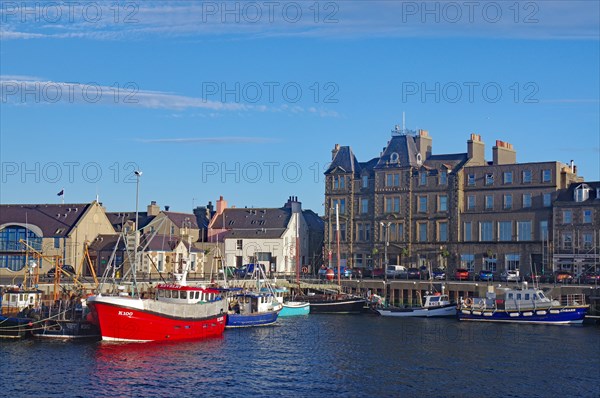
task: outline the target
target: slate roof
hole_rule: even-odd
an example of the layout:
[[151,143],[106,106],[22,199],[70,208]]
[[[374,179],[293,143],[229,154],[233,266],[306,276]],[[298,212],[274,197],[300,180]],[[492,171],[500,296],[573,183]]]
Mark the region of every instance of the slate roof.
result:
[[290,208],[229,208],[224,210],[225,218],[225,227],[227,231],[224,235],[225,238],[252,238],[275,239],[281,237],[286,230],[292,213]]
[[374,158],[366,162],[359,162],[361,173],[363,173],[367,172],[368,174],[372,174],[374,170],[375,167],[379,161],[379,158]]
[[[392,167],[411,167],[409,166],[417,167],[417,155],[418,151],[416,145],[414,136],[408,135],[396,135],[393,136],[384,150],[375,167],[377,169]],[[392,161],[392,153],[398,153],[398,162]]]
[[461,168],[468,160],[468,153],[458,153],[456,154],[444,154],[432,155],[426,159],[423,165],[431,169],[440,170],[444,165],[449,171],[453,171]]
[[[565,202],[571,202],[579,204],[587,204],[599,198],[600,203],[600,198],[597,197],[598,189],[600,186],[600,181],[596,181],[594,182],[581,182],[571,183],[568,188],[560,190],[558,195],[556,201]],[[574,197],[574,193],[575,189],[582,185],[586,185],[590,188],[589,195],[588,199],[583,202],[575,202]]]
[[89,251],[113,251],[116,244],[118,240],[119,240],[118,250],[123,251],[125,250],[126,246],[125,242],[123,238],[119,239],[119,235],[117,234],[105,235],[107,234],[100,234],[93,240],[89,246]]
[[308,226],[309,230],[316,232],[320,232],[323,233],[324,229],[324,220],[320,217],[314,211],[310,210],[303,210],[302,212],[304,219]]
[[186,222],[191,222],[191,229],[199,229],[198,225],[196,215],[189,213],[183,213],[167,211],[163,211],[164,214],[177,226],[181,228]]
[[[122,225],[128,221],[135,222],[135,211],[132,212],[107,212],[106,214],[114,229],[118,232],[122,231]],[[140,225],[139,228],[143,228],[147,226],[156,216],[148,216],[148,212],[138,212],[138,221]]]
[[41,229],[44,237],[67,237],[74,227],[92,204],[88,203],[86,204],[28,204],[0,205],[0,225],[14,223],[35,225]]
[[336,154],[329,167],[324,174],[327,175],[331,173],[336,169],[340,169],[342,172],[349,173],[354,173],[356,174],[360,172],[360,164],[357,160],[349,146],[341,146]]

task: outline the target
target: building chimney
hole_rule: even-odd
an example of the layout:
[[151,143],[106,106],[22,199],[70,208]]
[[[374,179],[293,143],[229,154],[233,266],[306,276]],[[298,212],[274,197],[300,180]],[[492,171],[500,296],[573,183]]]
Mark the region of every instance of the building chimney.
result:
[[428,131],[419,129],[417,133],[416,140],[416,146],[418,151],[421,155],[423,161],[427,159],[431,156],[432,152],[432,138],[428,136]]
[[223,213],[223,212],[227,207],[227,201],[223,199],[223,196],[219,196],[221,197],[217,200],[216,209],[216,215],[219,215]]
[[148,216],[155,216],[159,214],[160,210],[159,206],[157,205],[156,201],[151,201],[151,204],[147,206],[147,210]]
[[335,144],[334,149],[332,151],[332,161],[334,160],[336,156],[340,149],[340,145],[339,144]]
[[498,140],[496,140],[496,145],[492,148],[493,152],[493,164],[495,165],[516,164],[516,153],[513,148],[512,144]]
[[469,165],[473,165],[477,166],[481,165],[485,165],[485,145],[481,139],[481,135],[472,133],[470,136],[470,138],[467,142],[468,155],[469,161]]
[[165,211],[169,211],[170,207],[169,205],[165,205]]

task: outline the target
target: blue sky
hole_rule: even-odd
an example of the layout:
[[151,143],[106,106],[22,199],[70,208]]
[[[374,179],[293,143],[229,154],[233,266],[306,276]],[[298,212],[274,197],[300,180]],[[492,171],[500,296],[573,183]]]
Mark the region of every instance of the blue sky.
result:
[[433,153],[465,152],[469,133],[482,134],[489,159],[496,139],[513,143],[519,162],[573,159],[586,180],[600,180],[600,62],[599,3],[586,1],[470,2],[331,1],[311,2],[128,2],[30,3],[0,2],[0,111],[1,203],[56,203],[63,188],[66,202],[88,202],[98,196],[109,210],[129,210],[135,207],[135,168],[141,168],[140,207],[152,200],[182,212],[223,195],[232,206],[280,207],[290,195],[298,196],[305,206],[321,213],[324,194],[323,174],[335,143],[351,146],[360,162],[377,156],[405,111],[407,128],[428,130],[433,139]]

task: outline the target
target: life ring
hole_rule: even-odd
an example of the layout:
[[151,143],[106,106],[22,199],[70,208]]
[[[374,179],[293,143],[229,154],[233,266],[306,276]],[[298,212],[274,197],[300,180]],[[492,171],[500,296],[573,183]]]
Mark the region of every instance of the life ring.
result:
[[465,298],[465,305],[467,306],[471,306],[473,304],[473,300],[471,298],[467,298],[466,300]]
[[308,269],[305,265],[303,268],[302,266],[302,272],[304,273],[308,273]]

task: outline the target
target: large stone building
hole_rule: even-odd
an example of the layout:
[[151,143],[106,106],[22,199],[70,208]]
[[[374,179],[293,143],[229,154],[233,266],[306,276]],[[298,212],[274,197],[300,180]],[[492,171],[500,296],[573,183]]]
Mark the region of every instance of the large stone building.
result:
[[[492,161],[485,161],[485,144],[479,135],[471,134],[465,153],[447,154],[432,154],[432,140],[427,131],[409,132],[396,129],[380,156],[367,162],[358,162],[350,147],[336,145],[332,152],[332,163],[325,173],[326,249],[336,252],[336,206],[339,210],[340,250],[341,263],[357,267],[382,266],[387,258],[389,264],[456,268],[461,266],[471,270],[488,269],[499,272],[505,269],[518,269],[525,272],[542,265],[544,240],[552,226],[552,203],[557,197],[558,191],[581,179],[577,176],[575,167],[554,161],[517,164],[516,153],[511,144],[500,141],[492,148]],[[335,265],[337,255],[332,255],[330,261]]]
[[[70,264],[79,272],[83,262],[85,246],[90,243],[100,234],[116,234],[102,206],[96,200],[90,203],[78,204],[28,204],[0,205],[0,275],[12,275],[21,271],[29,261],[35,257],[33,250],[47,257],[59,256],[65,264]],[[35,258],[44,273],[51,266],[43,258]],[[29,249],[21,241],[28,242]]]
[[560,193],[553,207],[553,220],[554,226],[551,250],[554,269],[572,272],[577,275],[598,271],[600,263],[600,181],[584,183],[574,183]]

